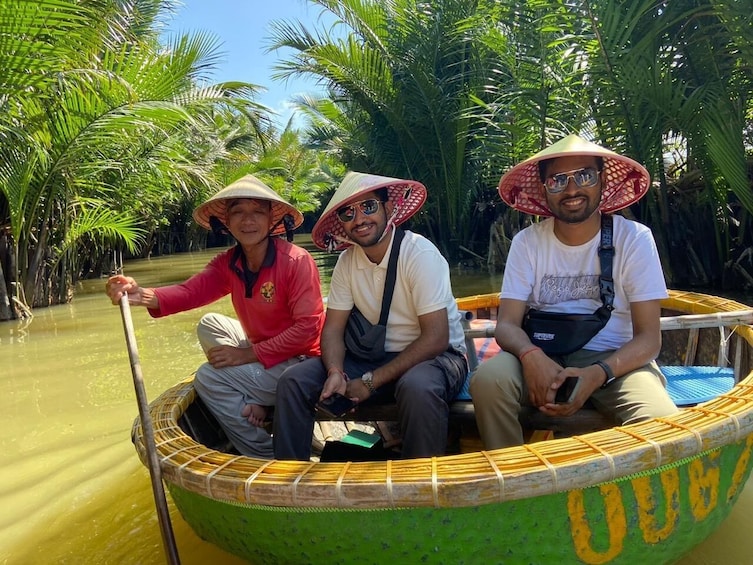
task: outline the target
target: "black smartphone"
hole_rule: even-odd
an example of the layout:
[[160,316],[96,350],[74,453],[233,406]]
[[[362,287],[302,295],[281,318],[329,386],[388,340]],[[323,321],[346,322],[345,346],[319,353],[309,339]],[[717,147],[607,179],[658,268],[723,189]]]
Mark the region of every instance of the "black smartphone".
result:
[[555,399],[555,403],[569,403],[577,387],[579,381],[579,377],[567,377],[560,387],[557,390]]
[[331,418],[338,418],[344,415],[358,404],[349,398],[337,393],[334,393],[329,397],[318,402],[315,409],[324,413]]

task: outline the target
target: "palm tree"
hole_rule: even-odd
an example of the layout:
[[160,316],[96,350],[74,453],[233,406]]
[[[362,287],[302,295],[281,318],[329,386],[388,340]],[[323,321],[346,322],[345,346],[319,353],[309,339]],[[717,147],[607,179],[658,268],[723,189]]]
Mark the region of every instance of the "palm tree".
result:
[[[431,198],[422,219],[424,228],[449,257],[453,244],[468,242],[482,204],[504,212],[494,189],[500,174],[513,164],[574,130],[646,164],[658,188],[628,212],[654,227],[670,283],[721,283],[719,274],[753,253],[750,216],[753,204],[746,154],[751,149],[753,27],[750,23],[750,4],[733,0],[661,2],[650,0],[618,0],[418,1],[311,0],[337,18],[338,27],[312,32],[295,23],[278,23],[272,47],[291,47],[296,54],[280,64],[280,76],[311,74],[331,87],[330,100],[311,101],[306,105],[313,120],[310,135],[323,147],[339,147],[348,166],[363,166],[378,173],[412,177],[426,182]],[[681,159],[671,159],[679,146]]]
[[145,234],[144,229],[166,204],[178,202],[197,186],[217,186],[210,174],[215,161],[226,153],[222,144],[217,142],[217,110],[241,115],[249,131],[262,131],[264,109],[252,100],[256,87],[246,84],[204,85],[204,75],[218,59],[217,40],[202,34],[179,37],[163,48],[158,42],[154,23],[169,2],[140,0],[126,3],[106,0],[84,3],[41,0],[34,2],[4,2],[0,4],[0,63],[6,71],[0,81],[0,133],[5,141],[0,148],[0,210],[8,213],[0,219],[8,245],[0,263],[15,290],[16,298],[37,306],[67,299],[71,281],[79,269],[81,246],[101,252],[107,247],[122,244],[134,252]]
[[[741,3],[708,1],[668,2],[602,0],[584,3],[582,17],[591,28],[582,36],[577,53],[587,61],[582,77],[592,102],[593,130],[598,139],[645,163],[659,187],[633,211],[652,226],[663,251],[665,271],[672,282],[720,284],[725,267],[742,242],[732,240],[734,218],[753,213],[753,197],[748,176],[744,134],[752,107],[753,71],[750,58],[753,35],[750,24],[750,4],[746,14]],[[681,147],[681,161],[669,159],[673,146]],[[683,190],[691,178],[698,189]]]
[[[480,40],[494,26],[493,3],[462,0],[443,0],[432,2],[402,0],[386,3],[373,0],[313,0],[314,4],[331,13],[337,19],[332,28],[313,34],[297,23],[277,22],[271,49],[290,47],[298,52],[290,59],[279,64],[278,79],[297,74],[314,74],[331,88],[333,102],[340,106],[340,123],[350,127],[341,146],[350,168],[366,167],[374,173],[420,180],[430,189],[430,199],[417,220],[447,254],[453,248],[450,242],[465,241],[472,227],[471,218],[487,164],[474,158],[482,141],[477,133],[483,127],[467,112],[481,100],[488,99],[486,88],[495,73],[504,73],[503,63],[495,52],[485,47]],[[319,116],[313,134],[318,135],[325,131],[327,114],[334,118],[333,107],[309,106]]]

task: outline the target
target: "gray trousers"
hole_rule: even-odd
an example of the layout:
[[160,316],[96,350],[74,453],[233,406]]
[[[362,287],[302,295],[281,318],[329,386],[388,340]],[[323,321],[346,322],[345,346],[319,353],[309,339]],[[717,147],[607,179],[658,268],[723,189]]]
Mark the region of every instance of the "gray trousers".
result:
[[[523,444],[523,433],[518,417],[521,406],[530,404],[520,361],[512,354],[503,351],[479,366],[471,378],[470,391],[474,406],[476,419],[482,441],[487,450]],[[589,398],[598,411],[614,415],[620,424],[625,425],[672,414],[678,410],[667,393],[665,386],[666,382],[656,363],[652,362],[617,379],[605,389],[597,389]],[[600,352],[581,350],[557,360],[562,366],[583,367],[608,357],[612,352]]]
[[[292,365],[300,363],[300,359],[296,357],[267,369],[260,362],[217,369],[206,363],[199,367],[195,376],[194,385],[198,394],[219,423],[233,445],[241,454],[254,457],[273,458],[273,448],[271,436],[267,431],[248,422],[247,418],[241,415],[241,411],[246,404],[255,404],[265,406],[274,406],[278,380],[283,371]],[[218,345],[224,345],[236,347],[248,347],[249,343],[241,325],[237,320],[223,315],[210,313],[203,316],[198,325],[197,332],[200,343],[205,353],[210,349]]]
[[[402,440],[402,458],[410,458],[436,456],[445,454],[447,442],[449,403],[460,390],[467,372],[467,362],[464,355],[448,351],[434,359],[417,364],[394,382],[379,388],[364,403],[382,403],[396,401]],[[326,370],[319,358],[311,358],[286,370],[279,379],[274,420],[274,452],[277,459],[309,460],[310,456],[316,404],[323,388],[326,378]],[[346,355],[344,369],[351,379],[360,378],[366,371],[373,370],[386,363],[398,354],[389,352],[386,359],[378,362],[360,360],[350,355]]]

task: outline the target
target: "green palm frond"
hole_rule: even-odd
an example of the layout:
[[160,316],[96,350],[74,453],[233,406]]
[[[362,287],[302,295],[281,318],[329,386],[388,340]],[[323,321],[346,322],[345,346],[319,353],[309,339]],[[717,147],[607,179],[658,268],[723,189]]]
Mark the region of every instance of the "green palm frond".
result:
[[71,221],[61,242],[58,252],[60,256],[70,251],[86,237],[106,245],[117,246],[122,243],[130,252],[135,252],[139,245],[144,241],[145,231],[138,226],[138,221],[129,214],[112,210],[107,202],[94,199],[78,199],[69,205],[69,217]]

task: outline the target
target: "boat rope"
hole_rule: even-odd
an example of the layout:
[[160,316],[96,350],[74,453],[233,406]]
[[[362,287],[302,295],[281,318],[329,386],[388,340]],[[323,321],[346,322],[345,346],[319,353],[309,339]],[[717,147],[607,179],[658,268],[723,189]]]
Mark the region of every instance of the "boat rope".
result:
[[392,459],[387,460],[386,475],[386,483],[388,496],[389,498],[390,506],[394,506],[393,482],[392,481]]
[[524,444],[523,448],[524,447],[536,457],[543,464],[547,467],[550,472],[552,478],[553,486],[552,494],[559,492],[558,479],[557,471],[555,466],[541,453],[531,444]]
[[349,468],[352,464],[352,462],[348,461],[344,465],[342,470],[336,481],[336,495],[338,506],[342,506],[344,503],[344,497],[342,491],[342,484],[344,479],[347,474]]
[[601,448],[597,445],[584,437],[579,435],[572,438],[583,443],[595,451],[603,456],[607,462],[610,472],[610,479],[614,479],[617,475],[616,466],[612,454],[605,450]]
[[437,462],[437,458],[432,456],[431,461],[431,478],[432,490],[434,505],[436,508],[440,508],[440,505],[438,491],[438,483]]
[[655,455],[655,461],[654,466],[657,467],[661,465],[662,459],[662,454],[661,447],[658,442],[642,434],[637,433],[631,429],[620,427],[619,428],[615,428],[615,430],[639,440],[653,447]]
[[695,428],[691,426],[686,425],[676,421],[670,421],[663,417],[658,417],[654,419],[663,423],[686,431],[694,436],[696,440],[697,444],[697,452],[702,452],[704,449],[704,445],[703,438],[700,432]]
[[[177,448],[166,455],[162,456],[162,461],[166,462],[185,452],[195,449],[197,444],[192,444],[181,448]],[[170,444],[174,441],[180,438],[171,438],[166,441],[158,443],[157,446],[159,447]],[[179,468],[181,470],[185,469],[186,463],[180,465]],[[193,462],[196,459],[193,459],[188,462],[189,463]]]
[[[245,480],[244,489],[245,500],[249,501],[251,497],[250,494],[251,485],[255,480],[268,466],[272,464],[274,460],[271,460],[266,462],[262,465],[252,474]],[[294,493],[293,497],[295,500],[295,495]],[[293,492],[295,493],[295,489],[294,487]]]
[[490,466],[493,470],[498,479],[499,491],[499,501],[502,502],[505,500],[505,481],[504,476],[494,460],[487,451],[481,451],[481,453],[487,460]]
[[213,477],[223,469],[236,461],[238,461],[243,457],[239,455],[230,458],[225,462],[223,464],[219,465],[209,473],[205,476],[205,486],[207,493],[210,498],[213,498],[214,496],[211,485]]
[[308,466],[304,470],[303,472],[299,473],[295,479],[292,484],[292,499],[294,504],[298,504],[298,500],[297,493],[298,486],[303,477],[316,465],[316,462],[310,462]]
[[[696,406],[691,409],[695,412],[699,412],[705,415],[711,415],[727,417],[732,421],[735,429],[735,441],[740,441],[746,437],[746,434],[743,434],[741,425],[738,417],[734,414],[719,410],[709,410],[702,406]],[[722,397],[729,398],[733,400],[738,400],[735,396],[725,394],[719,396]]]

